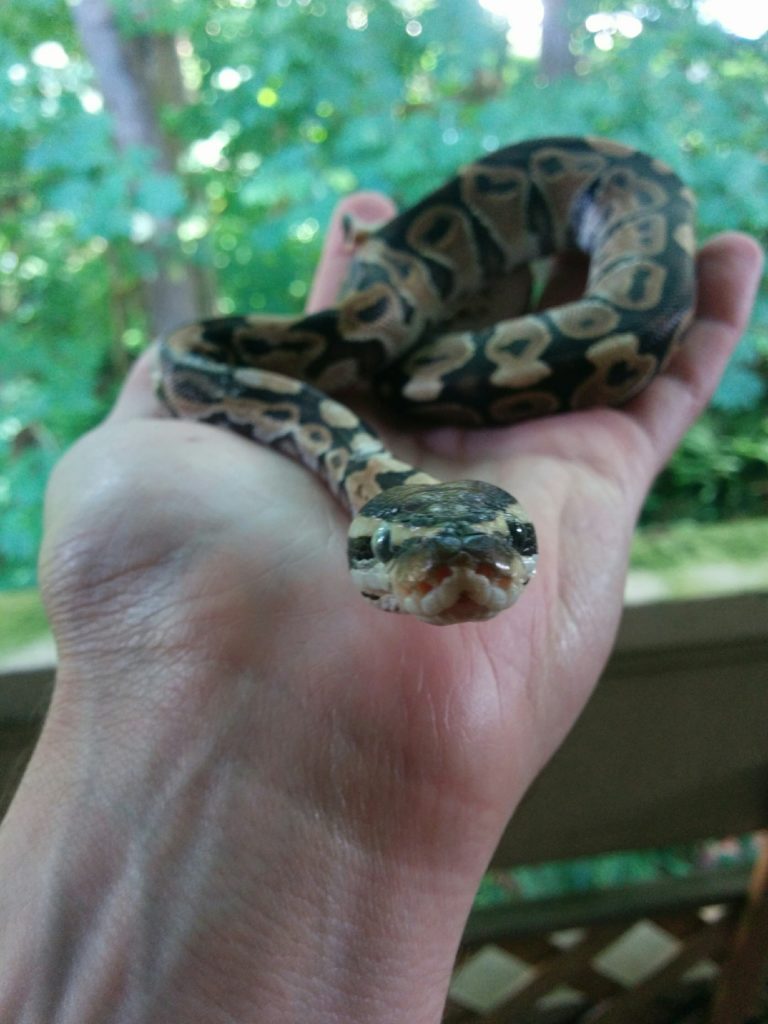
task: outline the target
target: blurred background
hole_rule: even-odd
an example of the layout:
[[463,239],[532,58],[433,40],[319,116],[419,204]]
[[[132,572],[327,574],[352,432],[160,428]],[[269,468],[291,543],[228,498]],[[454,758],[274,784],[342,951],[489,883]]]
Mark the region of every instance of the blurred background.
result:
[[[131,361],[159,331],[201,314],[301,309],[331,210],[341,196],[357,188],[384,190],[404,206],[451,175],[459,164],[517,140],[551,134],[599,134],[643,148],[671,163],[699,195],[700,238],[731,227],[768,237],[768,4],[747,0],[656,0],[646,3],[575,0],[82,0],[30,0],[0,7],[0,565],[0,591],[33,587],[44,480],[64,448],[102,417]],[[742,522],[741,532],[707,534],[706,544],[746,560],[768,549],[768,415],[768,293],[763,288],[752,324],[709,412],[693,429],[649,500],[643,520],[653,534],[679,524],[672,549],[702,544],[699,524]]]

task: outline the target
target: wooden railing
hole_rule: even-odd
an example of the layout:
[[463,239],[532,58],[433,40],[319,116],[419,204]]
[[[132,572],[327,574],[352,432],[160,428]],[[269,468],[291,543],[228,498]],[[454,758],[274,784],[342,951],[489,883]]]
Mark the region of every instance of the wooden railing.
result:
[[[615,649],[591,701],[571,733],[525,797],[497,849],[493,865],[502,867],[741,834],[768,827],[768,593],[630,607],[625,612]],[[681,978],[698,956],[725,964],[716,1024],[740,1024],[761,979],[768,936],[768,870],[765,866],[747,918],[758,923],[747,932],[738,922],[747,898],[748,875],[743,871],[591,899],[572,898],[472,914],[465,935],[464,966],[491,942],[498,951],[521,950],[517,943],[539,932],[531,948],[539,958],[547,947],[547,933],[579,925],[584,934],[570,954],[551,948],[552,956],[531,965],[531,981],[488,1013],[467,1007],[459,991],[446,1010],[446,1021],[479,1024],[556,1019],[535,1014],[537,1004],[551,992],[577,988],[587,1001],[591,1022],[665,1021],[651,1008],[668,995],[676,965]],[[52,687],[54,670],[51,666],[0,673],[0,813],[7,805],[38,735]],[[674,961],[626,992],[600,976],[594,965],[632,924],[635,918],[668,928],[675,941],[685,941]],[[713,922],[701,918],[701,905],[722,902],[725,916]]]
[[[593,697],[573,731],[534,784],[507,829],[493,860],[497,868],[620,850],[636,850],[749,832],[768,827],[768,594],[627,608],[614,652]],[[590,1020],[590,1024],[666,1024],[683,1020],[725,1024],[744,1024],[754,1012],[768,957],[768,845],[752,877],[746,868],[658,881],[644,886],[513,904],[471,914],[445,1020],[451,1024],[509,1024]],[[637,965],[637,977],[617,977],[609,967],[618,950]],[[552,1008],[564,993],[576,999],[569,1017],[562,1002],[555,1016]],[[565,949],[557,943],[561,934],[577,936]],[[663,960],[649,964],[648,941]],[[699,1006],[697,1015],[678,1008]]]
[[[768,593],[733,597],[627,607],[613,653],[594,695],[569,737],[533,786],[498,847],[495,863],[506,865],[575,856],[608,849],[635,849],[640,838],[650,845],[760,828],[768,824]],[[53,682],[54,665],[0,672],[0,792],[7,799],[42,722]]]

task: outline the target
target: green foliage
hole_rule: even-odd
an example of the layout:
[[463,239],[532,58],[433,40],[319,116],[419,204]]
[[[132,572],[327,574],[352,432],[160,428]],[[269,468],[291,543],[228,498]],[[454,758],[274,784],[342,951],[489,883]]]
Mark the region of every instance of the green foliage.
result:
[[0,593],[0,656],[8,651],[17,649],[24,644],[38,639],[46,635],[48,630],[47,618],[37,590],[19,590],[11,592]]
[[[150,151],[117,155],[110,126],[63,0],[30,0],[0,10],[0,311],[0,586],[32,582],[43,480],[59,452],[102,416],[130,358],[150,334],[142,291],[153,262],[138,242],[154,224],[177,224],[168,255],[170,265],[213,268],[217,311],[252,310],[296,311],[303,304],[326,224],[339,197],[355,188],[382,189],[406,205],[477,154],[526,137],[555,133],[608,135],[648,149],[674,165],[698,193],[701,236],[734,227],[768,237],[768,152],[765,147],[766,43],[742,41],[699,23],[689,2],[662,0],[644,9],[643,30],[635,39],[614,33],[612,49],[599,49],[584,20],[593,11],[623,10],[622,2],[570,0],[576,78],[546,83],[534,63],[509,55],[504,24],[471,0],[216,0],[122,0],[112,3],[126,37],[174,36],[189,102],[167,102],[158,113],[171,151],[178,154],[178,174],[162,172]],[[765,512],[768,436],[763,406],[768,375],[768,297],[763,295],[748,333],[710,413],[685,443],[647,508],[648,521],[679,515],[704,519]],[[41,53],[39,45],[52,40],[62,49]]]
[[690,518],[708,522],[748,515],[751,510],[762,511],[768,503],[768,417],[759,404],[753,408],[729,410],[715,408],[694,425],[683,440],[674,459],[660,477],[646,504],[643,516],[644,523],[671,522],[679,518]]
[[651,883],[673,878],[684,878],[710,870],[745,867],[755,862],[756,844],[753,837],[746,836],[723,843],[709,841],[659,849],[605,854],[566,861],[551,862],[489,872],[484,878],[476,898],[475,907],[482,908],[498,906],[525,899],[545,899]]
[[748,564],[765,563],[768,546],[768,518],[724,522],[703,523],[699,521],[681,520],[662,528],[638,530],[633,539],[631,558],[631,568],[670,572],[682,567],[722,562]]

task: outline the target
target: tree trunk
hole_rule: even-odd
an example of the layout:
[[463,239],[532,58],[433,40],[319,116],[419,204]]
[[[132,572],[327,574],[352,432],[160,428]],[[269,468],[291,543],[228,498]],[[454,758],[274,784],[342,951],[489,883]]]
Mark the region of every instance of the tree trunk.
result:
[[544,11],[542,37],[542,47],[539,66],[541,72],[547,79],[552,80],[573,75],[575,64],[574,57],[570,49],[571,30],[567,15],[568,0],[544,0]]
[[[115,141],[121,154],[138,147],[153,152],[155,168],[169,174],[175,173],[175,148],[160,127],[157,111],[163,103],[183,103],[183,87],[172,37],[138,33],[129,39],[120,35],[109,0],[81,0],[70,8],[84,49],[94,68],[106,107],[112,118]],[[153,237],[142,246],[153,258],[154,273],[143,281],[146,308],[150,328],[154,336],[204,314],[209,290],[200,274],[182,264],[177,255],[175,237],[177,224],[173,218],[157,218]]]

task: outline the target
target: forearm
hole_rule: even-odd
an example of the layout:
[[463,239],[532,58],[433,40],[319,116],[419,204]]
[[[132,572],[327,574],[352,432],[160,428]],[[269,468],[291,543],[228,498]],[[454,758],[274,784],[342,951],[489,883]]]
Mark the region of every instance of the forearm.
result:
[[[214,719],[201,708],[150,713],[140,722],[128,707],[111,715],[72,702],[79,680],[62,680],[41,742],[0,835],[0,876],[6,880],[0,895],[0,1016],[17,1024],[124,1024],[207,1024],[257,1021],[438,1022],[455,949],[467,909],[467,883],[389,855],[377,838],[365,843],[290,780],[275,778],[274,764],[260,764],[257,751],[243,749],[242,706]],[[221,684],[198,678],[182,689],[191,704]],[[142,692],[146,680],[122,680],[124,692]],[[242,680],[235,690],[259,684],[257,680]]]

